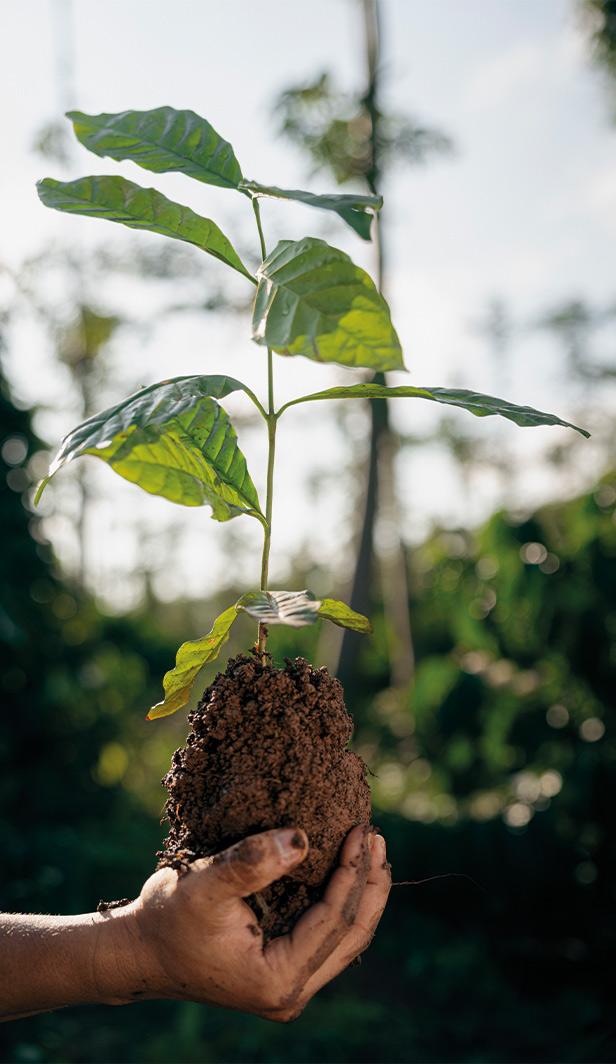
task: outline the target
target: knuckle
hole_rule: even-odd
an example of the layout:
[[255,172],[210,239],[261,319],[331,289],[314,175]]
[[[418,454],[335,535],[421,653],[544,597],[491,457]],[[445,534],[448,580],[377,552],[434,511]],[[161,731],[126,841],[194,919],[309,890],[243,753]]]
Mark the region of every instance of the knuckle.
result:
[[271,856],[271,842],[263,836],[254,836],[245,838],[232,847],[215,856],[212,860],[211,866],[215,873],[223,876],[226,881],[240,888],[250,885],[256,868]]
[[249,871],[238,859],[234,858],[226,861],[219,866],[219,871],[222,872],[225,881],[231,886],[236,887],[240,890],[243,890],[247,884],[249,879]]
[[358,944],[352,959],[354,959],[359,956],[367,950],[371,944],[373,940],[374,936],[374,932],[369,932],[362,936],[362,937]]
[[176,872],[169,868],[163,868],[152,875],[143,886],[140,897],[143,904],[153,908],[162,908],[173,898],[178,887],[178,880]]
[[345,968],[350,965],[368,949],[374,938],[378,917],[367,926],[360,924],[355,924],[354,929],[356,933],[349,941],[348,948],[345,953],[344,960]]

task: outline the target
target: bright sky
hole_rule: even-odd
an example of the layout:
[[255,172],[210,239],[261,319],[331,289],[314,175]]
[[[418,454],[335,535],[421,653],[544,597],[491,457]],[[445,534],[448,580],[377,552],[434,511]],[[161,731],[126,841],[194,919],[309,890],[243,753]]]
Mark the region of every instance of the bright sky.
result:
[[[563,377],[557,348],[549,338],[529,330],[517,341],[507,381],[498,376],[475,327],[491,297],[503,296],[518,320],[528,323],[554,304],[578,296],[599,304],[612,298],[616,260],[616,131],[609,124],[605,86],[589,61],[573,0],[384,0],[384,64],[387,103],[445,131],[456,141],[456,155],[420,169],[398,169],[383,188],[390,255],[390,302],[414,384],[465,386],[492,393],[574,417],[580,397]],[[234,146],[245,174],[268,183],[326,191],[328,178],[308,178],[303,158],[275,135],[270,118],[270,103],[279,91],[329,68],[348,88],[362,83],[361,20],[354,0],[260,0],[173,0],[74,0],[75,105],[88,112],[150,108],[164,103],[201,112]],[[0,86],[4,153],[0,170],[0,260],[13,266],[54,237],[86,247],[116,235],[99,222],[57,215],[38,204],[33,183],[49,167],[30,151],[34,132],[63,107],[58,88],[57,28],[63,0],[4,0],[0,8]],[[336,481],[315,502],[305,489],[305,477],[349,460],[349,451],[323,407],[305,409],[282,432],[277,526],[274,535],[274,573],[284,571],[285,559],[308,539],[322,556],[330,557],[350,504]],[[125,379],[142,383],[187,372],[230,372],[263,391],[263,353],[247,340],[247,321],[174,321],[146,342],[133,338],[112,356],[119,378],[110,382],[104,403],[121,396]],[[398,469],[406,535],[418,536],[432,520],[479,519],[497,499],[494,480],[479,477],[470,500],[449,463],[435,451],[421,449],[401,460]],[[122,581],[110,584],[110,573],[136,561],[140,547],[122,519],[127,508],[153,531],[179,515],[165,501],[145,497],[101,467],[94,476],[104,495],[95,515],[91,565],[118,599]],[[164,593],[203,593],[227,578],[222,541],[230,527],[209,522],[202,511],[182,511],[182,544],[165,557]],[[254,241],[246,201],[175,175],[160,178],[127,164],[121,167],[77,150],[73,173],[119,173],[159,189],[217,220],[235,243]],[[48,351],[34,332],[19,332],[8,365],[21,397],[52,407],[38,422],[53,442],[73,425],[73,415],[63,402],[64,379],[51,365]],[[498,446],[514,446],[529,475],[522,478],[527,499],[535,503],[563,492],[564,480],[538,471],[540,454],[566,430],[519,430],[459,413],[460,424],[479,429]],[[263,208],[271,245],[278,236],[324,235],[370,269],[370,250],[330,218],[299,207],[268,204]],[[279,398],[353,377],[346,370],[328,370],[302,359],[276,360]],[[65,554],[70,545],[70,522],[61,510],[67,497],[59,487],[48,504],[50,533]],[[396,410],[397,425],[406,432],[435,423],[437,408],[411,400]],[[260,529],[243,518],[231,523],[246,547],[241,567],[254,584]],[[255,481],[262,487],[263,447],[250,431],[244,446]],[[574,459],[577,471],[591,470],[593,452],[581,440]]]

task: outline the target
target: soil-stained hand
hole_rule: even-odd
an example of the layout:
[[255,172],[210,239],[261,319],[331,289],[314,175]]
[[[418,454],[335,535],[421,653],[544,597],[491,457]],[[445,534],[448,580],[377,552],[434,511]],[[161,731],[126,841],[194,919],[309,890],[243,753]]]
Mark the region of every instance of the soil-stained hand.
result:
[[265,944],[256,917],[242,898],[261,890],[299,864],[308,854],[308,842],[303,830],[279,829],[254,835],[214,857],[195,861],[183,877],[168,868],[157,872],[145,883],[139,898],[122,912],[120,924],[140,978],[131,996],[185,999],[230,1007],[283,1023],[297,1017],[315,992],[342,971],[369,945],[387,900],[391,882],[383,838],[363,825],[352,830],[345,841],[338,868],[334,871],[322,900],[305,913],[291,933]]

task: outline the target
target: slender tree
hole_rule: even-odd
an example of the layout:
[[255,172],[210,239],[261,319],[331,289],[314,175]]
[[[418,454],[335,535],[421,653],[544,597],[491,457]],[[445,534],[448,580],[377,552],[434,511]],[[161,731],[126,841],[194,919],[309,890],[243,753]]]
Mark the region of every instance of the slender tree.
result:
[[[282,92],[277,104],[282,132],[307,152],[316,170],[329,170],[340,184],[362,180],[372,194],[379,194],[385,175],[397,161],[418,165],[434,152],[448,151],[451,142],[440,132],[403,116],[385,112],[381,104],[381,60],[382,10],[378,0],[359,0],[363,30],[365,74],[365,90],[357,99],[337,91],[329,74],[321,74],[313,83]],[[350,591],[352,607],[360,612],[369,611],[376,577],[375,533],[378,514],[389,529],[400,528],[394,470],[399,441],[391,426],[387,399],[370,403],[370,431],[363,494],[362,518],[357,533],[355,562]],[[413,675],[414,661],[405,547],[397,534],[394,542],[381,554],[379,570],[388,634],[390,674],[393,687],[405,687]],[[356,633],[346,632],[339,639],[337,674],[347,684],[356,670],[359,644]],[[386,235],[380,216],[374,223],[375,271],[378,287],[386,294],[388,265]],[[371,379],[371,383],[385,384],[385,374],[377,373]]]

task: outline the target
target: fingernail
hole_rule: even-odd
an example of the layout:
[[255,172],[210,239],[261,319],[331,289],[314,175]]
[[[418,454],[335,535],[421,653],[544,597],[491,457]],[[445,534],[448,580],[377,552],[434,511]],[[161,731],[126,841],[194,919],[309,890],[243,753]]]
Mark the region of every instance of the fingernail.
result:
[[386,845],[384,837],[381,835],[377,834],[373,836],[373,845],[376,855],[380,859],[385,859],[386,853]]
[[282,829],[275,833],[274,838],[281,857],[285,862],[289,862],[297,860],[307,847],[305,835],[297,829]]

